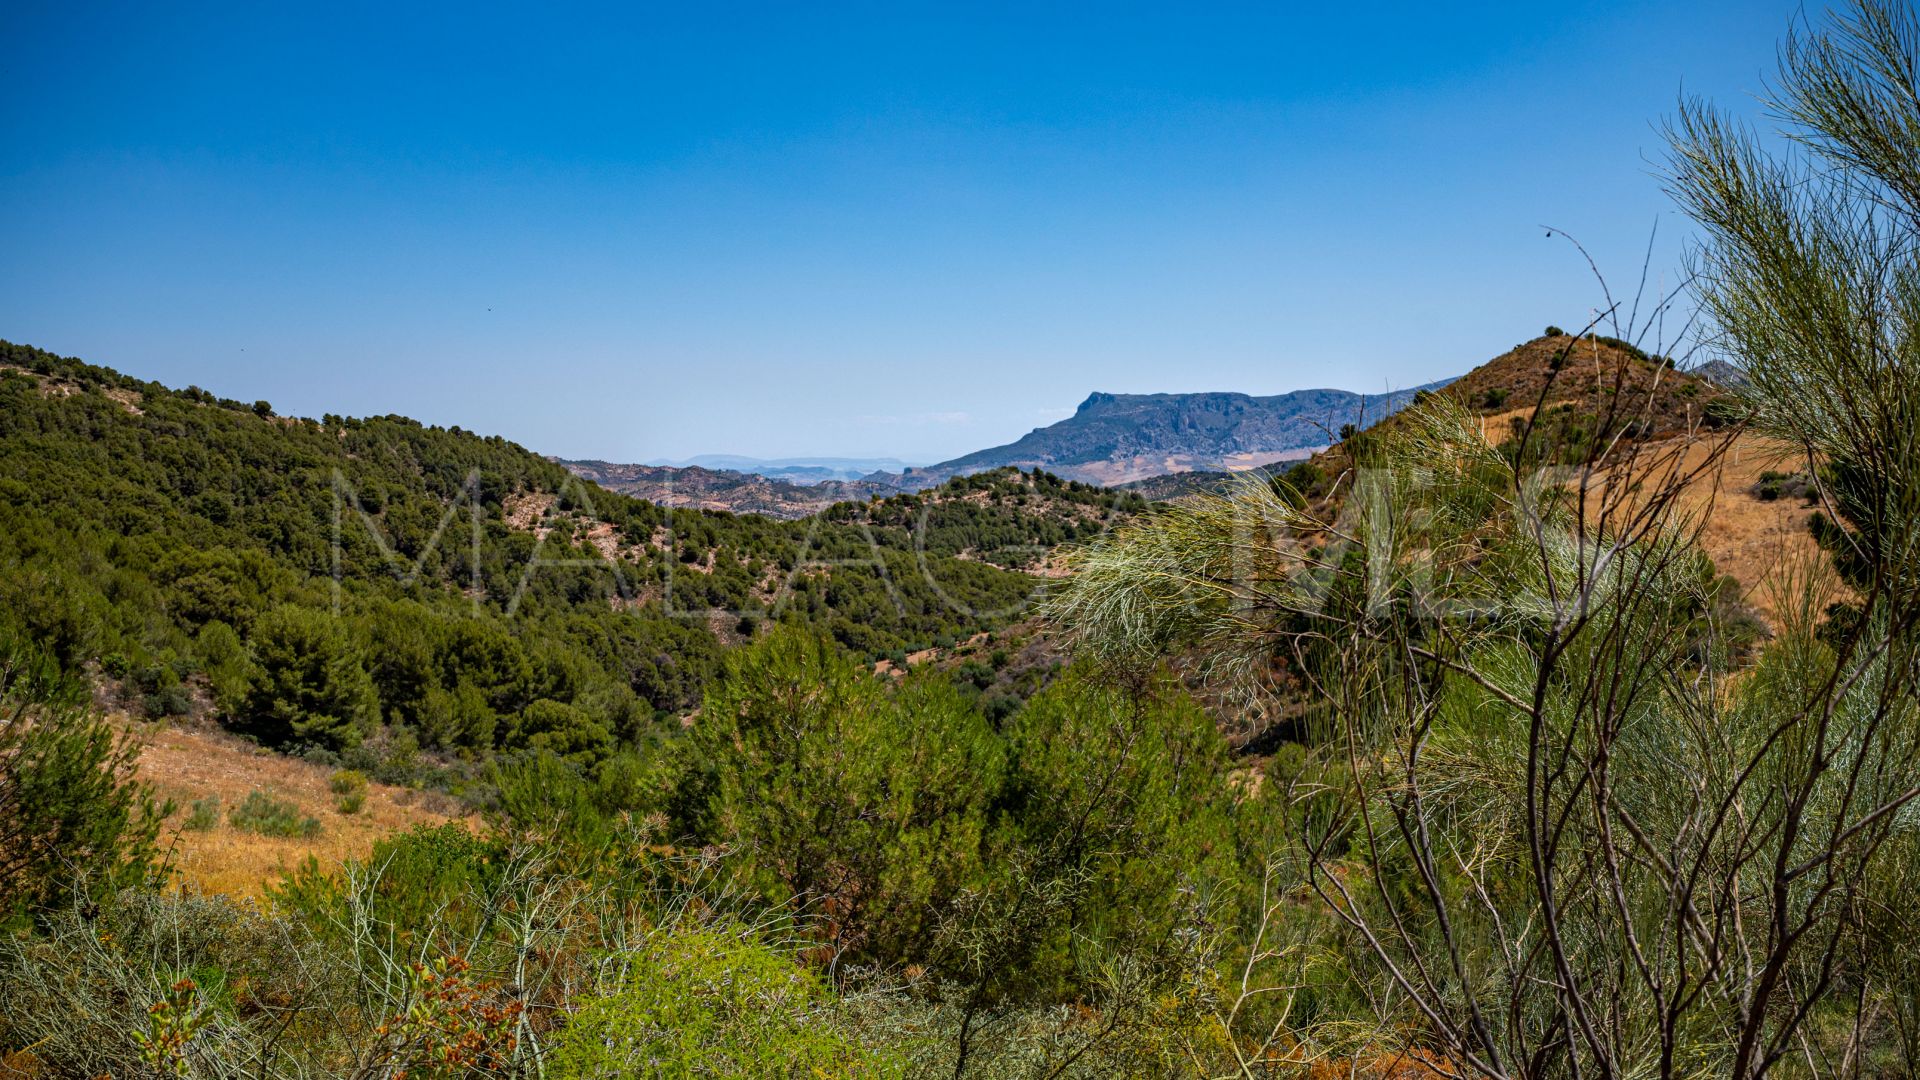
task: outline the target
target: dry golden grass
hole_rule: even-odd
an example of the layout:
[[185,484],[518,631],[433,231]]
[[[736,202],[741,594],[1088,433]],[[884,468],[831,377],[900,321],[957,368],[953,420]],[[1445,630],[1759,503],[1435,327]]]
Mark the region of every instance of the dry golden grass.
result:
[[[1805,456],[1793,446],[1748,433],[1734,437],[1714,470],[1703,474],[1686,486],[1675,507],[1684,518],[1700,521],[1699,541],[1720,573],[1732,576],[1742,587],[1743,599],[1778,631],[1773,584],[1782,570],[1820,557],[1806,522],[1812,510],[1795,497],[1764,501],[1751,492],[1763,472],[1805,471]],[[1689,475],[1704,463],[1717,444],[1717,436],[1710,432],[1647,443],[1639,453],[1642,461],[1664,461],[1664,454],[1677,449],[1683,455],[1669,464],[1676,475]],[[1524,422],[1534,410],[1529,406],[1482,415],[1478,420],[1483,436],[1495,444],[1512,435],[1516,422]],[[1589,505],[1596,506],[1599,496],[1596,488]]]
[[[1750,491],[1764,471],[1791,472],[1805,467],[1804,458],[1791,445],[1744,433],[1729,442],[1715,469],[1705,471],[1682,488],[1674,506],[1680,518],[1698,530],[1699,545],[1713,561],[1718,572],[1733,577],[1741,586],[1743,600],[1777,631],[1779,627],[1775,605],[1775,587],[1783,571],[1818,558],[1818,550],[1806,523],[1812,510],[1795,497],[1764,501]],[[1641,451],[1643,460],[1661,460],[1658,473],[1686,476],[1701,468],[1715,451],[1719,440],[1710,436],[1647,444]],[[1597,511],[1603,485],[1597,483],[1589,495],[1589,508]],[[1647,479],[1648,488],[1658,487],[1658,480]]]
[[[332,769],[262,749],[221,731],[178,725],[141,729],[144,746],[139,765],[140,776],[177,805],[163,833],[163,843],[173,844],[173,863],[181,880],[206,892],[258,896],[265,886],[312,855],[325,867],[366,855],[379,837],[420,824],[441,824],[456,817],[459,807],[443,797],[376,783],[369,786],[365,804],[356,815],[341,814],[327,785]],[[277,838],[233,829],[226,814],[256,789],[291,802],[321,823],[320,835],[310,838]],[[220,821],[207,832],[181,829],[194,801],[211,796],[220,799]]]
[[[1700,521],[1699,541],[1720,573],[1730,575],[1742,585],[1743,599],[1778,631],[1773,584],[1782,570],[1820,556],[1807,525],[1812,510],[1795,497],[1764,501],[1751,492],[1764,471],[1790,473],[1807,469],[1804,455],[1792,445],[1750,434],[1734,436],[1714,471],[1705,473],[1686,486],[1675,508],[1686,518]],[[1669,449],[1681,450],[1683,455],[1671,464],[1676,475],[1689,475],[1706,461],[1718,441],[1710,432],[1646,444],[1641,453],[1642,460],[1661,460]],[[1534,411],[1531,406],[1484,415],[1479,420],[1483,436],[1498,444]]]
[[[1805,560],[1818,560],[1819,554],[1807,524],[1811,510],[1795,497],[1763,501],[1749,491],[1764,470],[1791,472],[1805,467],[1804,457],[1789,445],[1748,434],[1736,438],[1720,465],[1716,492],[1698,484],[1688,490],[1681,506],[1704,516],[1700,542],[1719,570],[1741,582],[1746,601],[1777,628],[1772,585],[1782,570]],[[1706,453],[1703,446],[1688,449],[1695,461]]]

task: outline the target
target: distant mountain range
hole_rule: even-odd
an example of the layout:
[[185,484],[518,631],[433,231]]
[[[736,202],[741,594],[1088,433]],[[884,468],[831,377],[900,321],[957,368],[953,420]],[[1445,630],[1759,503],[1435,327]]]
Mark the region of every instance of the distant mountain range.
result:
[[1708,381],[1719,387],[1729,390],[1738,390],[1747,385],[1749,377],[1742,369],[1722,359],[1714,359],[1690,369],[1692,374]]
[[899,493],[902,489],[895,483],[858,480],[822,479],[802,483],[749,471],[692,465],[680,466],[622,464],[595,460],[553,459],[569,471],[612,491],[647,499],[657,505],[760,514],[776,518],[795,519],[811,515],[838,501],[857,501]]
[[1065,478],[1111,486],[1155,476],[1191,471],[1235,471],[1305,456],[1338,440],[1341,427],[1350,423],[1363,428],[1401,409],[1420,391],[1444,387],[1448,379],[1401,391],[1370,395],[1332,389],[1311,389],[1264,397],[1233,393],[1119,395],[1101,392],[1090,395],[1070,418],[1033,431],[1017,441],[923,468],[906,469],[902,485],[917,489],[953,476],[1006,466],[1043,469]]
[[706,454],[678,461],[655,460],[647,465],[671,468],[692,468],[743,473],[805,485],[837,480],[844,481],[858,480],[878,472],[898,473],[925,462],[910,462],[895,458],[811,457],[766,459],[724,454]]
[[809,458],[763,459],[729,455],[704,455],[680,461],[634,465],[592,460],[556,460],[570,470],[605,487],[661,504],[792,518],[808,515],[836,502],[926,490],[954,477],[1008,467],[1039,469],[1070,479],[1109,487],[1187,472],[1229,473],[1302,458],[1336,441],[1347,423],[1363,428],[1405,407],[1419,391],[1444,387],[1451,379],[1401,391],[1371,395],[1331,389],[1313,389],[1262,397],[1236,393],[1089,395],[1072,417],[1033,431],[1015,442],[932,465],[914,465],[893,458]]

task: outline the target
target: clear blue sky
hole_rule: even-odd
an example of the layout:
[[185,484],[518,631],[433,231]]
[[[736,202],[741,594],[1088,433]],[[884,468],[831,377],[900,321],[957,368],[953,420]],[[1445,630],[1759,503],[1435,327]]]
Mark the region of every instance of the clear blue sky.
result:
[[8,70],[0,97],[0,336],[299,414],[396,412],[510,437],[542,452],[632,460],[703,453],[893,455],[930,461],[1005,441],[1064,415],[1089,392],[1402,388],[1463,370],[1554,322],[1576,324],[1599,300],[1584,263],[1539,225],[1572,231],[1629,290],[1656,217],[1662,230],[1653,271],[1672,281],[1686,229],[1659,189],[1657,123],[1685,88],[1746,111],[1794,7],[1784,0],[1477,5],[1164,6],[855,7],[366,5],[106,6],[24,0],[0,7]]

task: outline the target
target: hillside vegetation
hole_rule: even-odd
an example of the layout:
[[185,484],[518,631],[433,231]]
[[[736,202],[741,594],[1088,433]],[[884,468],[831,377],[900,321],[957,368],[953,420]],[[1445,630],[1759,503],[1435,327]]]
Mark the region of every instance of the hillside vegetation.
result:
[[534,746],[593,761],[646,737],[662,717],[695,706],[723,648],[770,622],[808,627],[872,657],[917,650],[970,635],[1021,609],[1035,582],[978,557],[983,545],[1056,538],[968,531],[962,506],[934,516],[927,541],[895,519],[871,528],[856,512],[805,522],[668,509],[601,490],[508,441],[395,417],[294,419],[190,389],[181,392],[26,347],[0,345],[0,619],[72,670],[94,670],[120,686],[135,713],[154,717],[210,710],[268,744],[346,752],[371,737],[474,755]]
[[[596,1080],[635,1076],[1058,1078],[1860,1080],[1920,1075],[1920,164],[1920,17],[1870,0],[1783,47],[1771,104],[1795,155],[1695,101],[1670,124],[1669,185],[1701,230],[1692,283],[1709,342],[1745,380],[1715,388],[1629,343],[1647,328],[1606,316],[1607,338],[1548,332],[1267,482],[1239,482],[1158,505],[1041,473],[983,472],[917,495],[836,505],[802,522],[676,511],[594,490],[510,444],[397,419],[298,421],[16,348],[0,387],[4,627],[0,663],[0,1073],[66,1078]],[[318,850],[335,817],[401,816],[389,769],[429,757],[408,739],[444,748],[419,768],[485,775],[468,820],[427,819],[277,871],[259,902],[179,887],[173,822],[212,849],[242,833]],[[155,715],[208,697],[225,723],[302,752],[269,760],[301,798],[231,787],[220,808],[169,808],[139,770],[138,731],[100,708],[130,696]],[[1760,633],[1709,554],[1728,477],[1744,499],[1798,516],[1808,544],[1775,573],[1772,633]],[[766,595],[782,565],[808,584],[792,603],[715,615],[715,604]],[[839,566],[780,559],[795,537],[847,555]],[[436,521],[479,517],[461,546],[431,543]],[[380,527],[336,548],[330,526],[365,512]],[[393,576],[376,536],[418,560],[413,578]],[[240,764],[255,748],[228,736],[206,757]],[[1037,615],[1021,607],[1036,576],[1055,573]],[[1225,730],[1268,714],[1284,720],[1236,742]],[[934,633],[954,648],[896,650]],[[669,607],[681,586],[707,606]]]

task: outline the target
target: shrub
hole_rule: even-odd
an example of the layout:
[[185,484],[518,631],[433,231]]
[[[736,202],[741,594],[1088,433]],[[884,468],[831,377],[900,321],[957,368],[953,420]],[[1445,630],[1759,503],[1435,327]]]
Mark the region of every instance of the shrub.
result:
[[661,1063],[673,1063],[668,1076],[826,1077],[898,1073],[902,1071],[861,1046],[817,977],[738,927],[724,925],[708,928],[675,928],[655,933],[644,946],[627,957],[627,976],[608,992],[587,1000],[556,1038],[551,1059],[554,1075],[565,1078],[606,1078],[655,1074]]
[[402,729],[392,732],[384,744],[382,753],[375,759],[371,772],[372,778],[383,783],[398,785],[411,785],[419,783],[430,770],[423,768],[418,738],[410,730]]
[[997,728],[1016,713],[1023,706],[1023,700],[1015,693],[1003,690],[997,690],[984,695],[980,703],[981,712],[988,722]]
[[232,715],[243,707],[248,691],[248,658],[245,648],[233,626],[215,620],[202,627],[196,641],[196,652],[203,665],[216,707],[223,715]]
[[145,715],[151,719],[160,719],[169,717],[184,716],[191,712],[193,701],[190,692],[182,685],[175,684],[160,689],[153,693],[145,695],[142,704]]
[[518,1042],[516,1031],[525,1003],[511,999],[514,992],[496,981],[476,977],[465,959],[444,955],[430,965],[415,961],[408,966],[406,1005],[376,1031],[383,1041],[377,1055],[398,1068],[393,1075],[431,1080],[464,1080],[469,1077],[511,1075]]
[[[161,1077],[184,1059],[195,1077],[244,1075],[232,1062],[273,1062],[265,1076],[338,1075],[338,1063],[357,1049],[350,1042],[378,1022],[356,1011],[346,990],[345,954],[322,948],[303,927],[248,901],[178,892],[130,890],[102,899],[96,907],[75,906],[48,912],[34,935],[0,935],[0,982],[7,1007],[0,1010],[0,1047],[29,1047],[42,1064],[38,1077]],[[209,1015],[213,1020],[195,1037],[190,1030]],[[4,1051],[0,1051],[0,1077],[8,1076]],[[192,992],[179,985],[191,978]]]
[[1302,461],[1294,464],[1282,473],[1272,485],[1275,492],[1290,505],[1297,507],[1303,506],[1308,500],[1318,495],[1325,478],[1323,470],[1308,461]]
[[275,798],[259,790],[251,791],[244,802],[229,813],[229,822],[234,828],[267,836],[287,838],[312,838],[321,832],[320,822],[315,818],[301,814],[297,805],[289,801]]
[[1725,398],[1716,398],[1705,405],[1702,414],[1702,424],[1709,429],[1713,429],[1739,423],[1746,419],[1746,408],[1736,400]]
[[182,825],[183,830],[198,832],[209,831],[219,823],[220,801],[217,796],[209,796],[191,802],[189,813]]
[[1648,354],[1637,345],[1627,340],[1612,336],[1604,335],[1595,335],[1595,340],[1601,343],[1627,353],[1631,356],[1641,360],[1650,360]]
[[85,704],[86,687],[62,675],[53,656],[0,640],[0,926],[25,910],[57,903],[84,889],[111,889],[139,882],[156,858],[155,838],[170,807],[156,803],[150,789],[133,778],[139,748],[129,737]]
[[1566,335],[1566,331],[1560,327],[1555,325],[1550,324],[1545,328],[1544,335],[1548,337],[1560,337]]
[[978,875],[989,802],[1003,772],[1003,750],[989,725],[966,696],[945,680],[912,677],[897,692],[822,639],[784,629],[730,656],[687,743],[689,769],[675,798],[691,834],[760,854],[756,883],[767,901],[778,903],[794,895],[814,897],[833,917],[830,932],[849,956],[905,963],[924,953],[939,917]]
[[334,772],[330,777],[329,788],[336,797],[337,808],[341,814],[351,815],[359,812],[364,805],[367,796],[368,780],[364,773],[351,769],[343,769]]
[[[380,930],[426,935],[450,949],[468,948],[488,919],[487,901],[498,889],[507,852],[496,839],[476,835],[460,822],[450,822],[436,827],[423,825],[379,839],[359,869],[367,889],[359,900],[369,921]],[[312,858],[267,891],[278,910],[298,914],[312,925],[336,927],[352,921],[347,912],[353,905],[348,874],[324,869]]]
[[1500,387],[1493,387],[1486,391],[1483,399],[1484,407],[1492,409],[1502,408],[1508,399],[1508,390]]
[[282,748],[288,755],[311,764],[331,769],[339,766],[341,762],[341,755],[326,747],[310,743]]
[[970,659],[961,664],[954,674],[962,683],[970,685],[976,689],[984,690],[991,686],[994,680],[995,669],[978,660]]
[[1755,483],[1748,490],[1761,501],[1775,501],[1783,497],[1798,498],[1810,503],[1817,500],[1818,491],[1812,477],[1803,471],[1790,473],[1768,470],[1762,472]]
[[577,763],[588,764],[599,760],[612,751],[615,741],[612,733],[589,712],[574,705],[543,698],[532,702],[514,719],[511,731],[514,742],[536,752],[553,754]]

